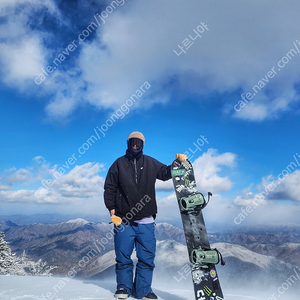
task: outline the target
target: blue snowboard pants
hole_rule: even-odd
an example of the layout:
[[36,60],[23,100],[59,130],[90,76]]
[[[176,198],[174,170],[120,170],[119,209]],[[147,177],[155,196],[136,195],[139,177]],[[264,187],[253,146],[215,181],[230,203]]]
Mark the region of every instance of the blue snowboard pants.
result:
[[[114,238],[116,258],[116,269],[117,289],[123,288],[127,290],[129,294],[139,299],[140,299],[152,291],[151,287],[154,267],[155,267],[154,262],[156,247],[156,243],[154,223],[148,224],[138,224],[131,221],[128,225],[122,224],[115,228],[115,234]],[[136,267],[135,277],[133,281],[133,263],[131,256],[135,246],[136,250],[136,253],[138,260]]]

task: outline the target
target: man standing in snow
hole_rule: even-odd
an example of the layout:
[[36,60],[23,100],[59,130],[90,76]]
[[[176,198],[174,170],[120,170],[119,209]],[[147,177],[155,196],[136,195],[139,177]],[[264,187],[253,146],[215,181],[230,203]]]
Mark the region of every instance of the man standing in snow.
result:
[[[104,198],[105,204],[110,213],[112,221],[115,225],[115,236],[114,236],[116,259],[116,267],[117,289],[115,297],[121,299],[126,299],[131,295],[144,300],[157,299],[151,288],[153,272],[155,266],[154,263],[156,244],[154,221],[157,211],[157,206],[155,196],[155,183],[156,179],[165,181],[171,179],[171,167],[163,164],[151,157],[143,154],[143,149],[145,141],[145,137],[142,133],[135,131],[130,134],[127,141],[127,147],[126,154],[115,161],[110,168],[107,175],[104,186]],[[133,278],[133,264],[131,256],[135,246],[138,260],[134,281]],[[184,160],[188,157],[180,153],[177,158]]]

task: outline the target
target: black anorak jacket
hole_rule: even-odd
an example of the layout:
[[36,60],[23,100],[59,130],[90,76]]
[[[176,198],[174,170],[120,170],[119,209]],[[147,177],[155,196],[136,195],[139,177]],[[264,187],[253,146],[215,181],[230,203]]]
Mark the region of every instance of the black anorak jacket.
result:
[[171,179],[171,166],[164,165],[155,159],[142,153],[137,157],[133,157],[127,150],[125,155],[117,159],[111,166],[107,174],[104,186],[104,201],[106,206],[109,211],[115,208],[115,214],[122,218],[124,217],[130,221],[140,220],[145,217],[153,216],[155,218],[157,211],[157,206],[155,194],[155,183],[157,179],[165,181]]

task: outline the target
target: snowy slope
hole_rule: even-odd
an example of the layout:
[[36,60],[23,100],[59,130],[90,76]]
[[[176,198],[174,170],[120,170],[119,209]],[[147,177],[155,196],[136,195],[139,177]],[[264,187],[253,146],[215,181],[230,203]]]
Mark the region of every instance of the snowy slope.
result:
[[69,278],[46,277],[16,276],[0,276],[0,300],[48,300],[52,299],[67,300],[94,300],[105,300],[112,299],[112,292],[109,291],[94,284],[85,283],[80,281]]
[[233,256],[245,262],[253,263],[259,267],[264,268],[271,266],[275,262],[279,262],[273,257],[264,255],[256,253],[242,246],[238,245],[234,245],[226,243],[214,243],[216,244],[212,244],[212,247],[217,249],[222,253],[223,257]]
[[[222,284],[225,281],[231,288],[235,285],[241,286],[249,281],[250,277],[254,286],[261,288],[267,285],[280,286],[293,272],[293,266],[283,262],[272,257],[256,253],[242,246],[223,243],[212,244],[212,248],[216,248],[220,250],[226,262],[225,267],[218,265],[217,267]],[[183,287],[192,288],[189,264],[189,260],[186,246],[173,240],[165,240],[163,241],[157,241],[157,248],[155,262],[156,267],[155,269],[154,284],[159,284],[161,280],[168,280],[168,285],[169,289]],[[102,280],[108,278],[113,280],[115,276],[115,254],[113,250],[105,254],[89,261],[78,275],[90,278]],[[136,262],[136,254],[134,250],[132,258]]]
[[[114,300],[115,282],[97,281],[82,281],[64,277],[34,277],[30,276],[26,277],[20,276],[4,276],[0,275],[0,300],[50,300],[54,299],[59,300]],[[160,300],[194,300],[194,296],[193,291],[189,290],[179,289],[169,290],[167,281],[161,283],[162,288],[154,289]],[[265,300],[271,294],[268,292],[263,296],[256,296],[250,295],[244,288],[244,292],[234,293],[228,293],[224,296],[226,300]],[[290,298],[289,296],[288,300],[295,300],[298,298]],[[283,296],[281,299],[286,300]]]

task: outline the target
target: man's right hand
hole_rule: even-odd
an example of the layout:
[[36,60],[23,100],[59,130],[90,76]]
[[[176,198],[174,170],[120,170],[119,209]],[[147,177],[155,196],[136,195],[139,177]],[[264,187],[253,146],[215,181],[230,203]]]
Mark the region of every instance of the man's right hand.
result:
[[112,223],[116,225],[117,226],[121,225],[122,223],[122,219],[119,217],[115,215],[112,215],[111,218]]
[[115,215],[115,209],[111,209],[113,210],[110,210],[111,219],[112,223],[116,225],[117,226],[121,225],[122,221],[123,220],[119,217]]

